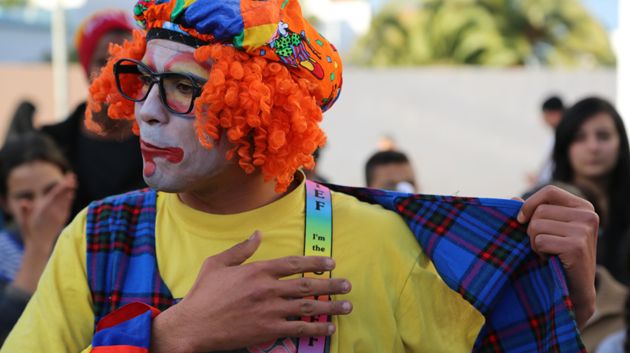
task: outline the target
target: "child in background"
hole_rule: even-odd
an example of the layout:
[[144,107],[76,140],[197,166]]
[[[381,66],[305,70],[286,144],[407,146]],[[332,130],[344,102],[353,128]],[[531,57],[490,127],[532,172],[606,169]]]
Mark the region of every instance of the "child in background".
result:
[[52,140],[36,132],[29,132],[8,142],[0,152],[0,196],[4,211],[12,220],[6,229],[0,231],[0,345],[21,314],[35,289],[57,238],[68,220],[76,186],[75,176],[70,172],[69,165]]

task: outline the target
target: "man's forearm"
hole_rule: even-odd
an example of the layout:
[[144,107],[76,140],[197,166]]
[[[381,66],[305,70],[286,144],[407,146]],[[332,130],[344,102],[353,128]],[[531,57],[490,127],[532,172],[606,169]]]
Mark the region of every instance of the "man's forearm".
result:
[[169,328],[169,315],[159,315],[153,320],[152,325],[150,353],[189,353],[194,352],[194,350],[189,343],[177,338],[181,338],[181,336],[171,328]]

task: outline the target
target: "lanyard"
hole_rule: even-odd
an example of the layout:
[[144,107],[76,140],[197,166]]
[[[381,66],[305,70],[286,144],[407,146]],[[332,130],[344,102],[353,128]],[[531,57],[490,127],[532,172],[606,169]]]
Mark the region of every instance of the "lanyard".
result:
[[[330,190],[324,186],[306,179],[306,194],[304,248],[304,256],[321,256],[332,257],[332,202]],[[298,348],[297,353],[324,353],[329,351],[330,341],[330,336],[320,336],[318,337],[303,337],[299,339]],[[311,317],[308,316],[302,317],[302,321],[312,322],[317,321],[322,323],[331,321],[330,315],[319,315]],[[326,272],[308,273],[303,274],[304,277],[310,278],[325,279],[331,277],[331,271]],[[316,299],[320,301],[331,301],[329,294],[316,297],[310,297],[306,299]]]

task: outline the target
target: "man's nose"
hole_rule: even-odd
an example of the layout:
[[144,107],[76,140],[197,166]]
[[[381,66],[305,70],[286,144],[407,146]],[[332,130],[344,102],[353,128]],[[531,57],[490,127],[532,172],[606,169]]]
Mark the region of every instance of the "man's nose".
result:
[[154,84],[151,88],[146,98],[143,102],[137,103],[136,112],[139,120],[150,125],[163,124],[167,123],[169,118],[169,113],[164,107],[159,92],[159,88],[157,84]]

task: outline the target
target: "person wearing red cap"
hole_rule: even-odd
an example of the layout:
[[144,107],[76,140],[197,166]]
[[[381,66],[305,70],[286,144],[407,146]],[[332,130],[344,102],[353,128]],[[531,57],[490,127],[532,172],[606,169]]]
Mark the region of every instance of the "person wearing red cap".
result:
[[[67,119],[59,123],[42,127],[42,131],[52,137],[70,162],[77,174],[78,184],[77,194],[72,207],[74,216],[90,202],[107,196],[136,189],[144,186],[141,171],[142,159],[138,150],[139,140],[130,132],[131,123],[119,120],[113,121],[107,117],[107,113],[95,114],[95,119],[104,124],[107,134],[103,135],[95,134],[85,127],[84,120],[86,104],[82,102]],[[77,31],[75,45],[80,63],[89,82],[93,80],[107,61],[109,45],[114,44],[122,44],[124,40],[131,38],[133,23],[126,12],[112,9],[96,12],[82,22]],[[106,174],[101,172],[107,170]]]
[[78,28],[75,37],[75,45],[80,63],[84,70],[86,75],[90,81],[96,76],[101,68],[106,64],[108,57],[108,50],[110,43],[116,44],[120,44],[126,39],[130,39],[133,27],[127,15],[123,10],[104,10],[93,14],[82,22]]
[[[342,62],[335,48],[306,21],[296,0],[261,1],[257,0],[138,0],[133,14],[146,31],[135,31],[132,40],[110,50],[111,58],[91,86],[87,122],[94,131],[103,131],[95,115],[106,110],[111,120],[130,121],[141,140],[144,179],[151,188],[96,201],[78,215],[61,236],[33,299],[1,352],[25,351],[162,352],[312,353],[389,352],[584,352],[575,323],[583,324],[592,312],[597,217],[589,203],[553,187],[543,190],[525,201],[406,194],[319,184],[306,180],[300,168],[313,168],[313,152],[327,140],[320,124],[323,113],[338,99],[342,83]],[[578,309],[573,317],[571,298]],[[557,255],[542,259],[536,254]]]

